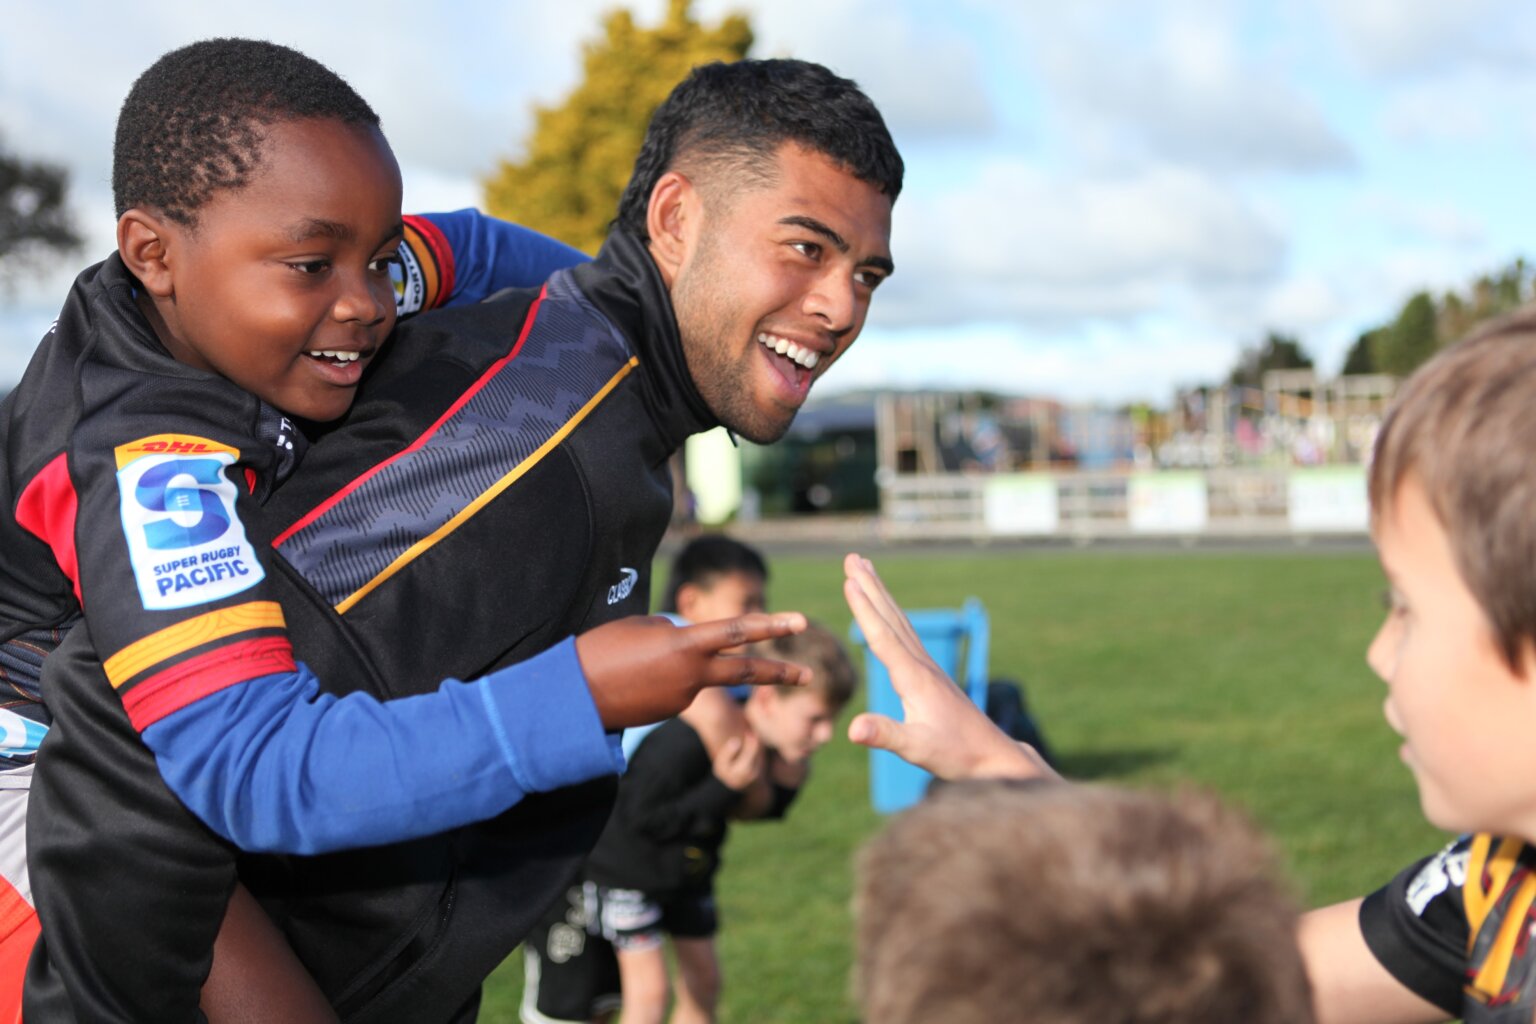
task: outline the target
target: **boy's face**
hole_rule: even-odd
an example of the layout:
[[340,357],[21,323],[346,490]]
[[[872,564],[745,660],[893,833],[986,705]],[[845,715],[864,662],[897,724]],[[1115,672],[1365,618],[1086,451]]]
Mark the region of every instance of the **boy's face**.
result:
[[711,622],[762,611],[766,607],[764,578],[753,572],[726,572],[695,584],[686,584],[679,588],[677,596],[678,613],[689,621],[695,623]]
[[1445,532],[1416,477],[1409,474],[1376,524],[1375,537],[1390,589],[1389,613],[1366,654],[1371,669],[1389,685],[1384,711],[1389,724],[1405,739],[1400,754],[1415,776],[1425,817],[1438,826],[1451,831],[1489,831],[1536,839],[1536,686],[1530,678],[1513,672],[1503,659],[1487,617],[1461,577]]
[[402,238],[400,172],[379,130],[324,118],[271,124],[260,147],[260,163],[245,188],[220,191],[199,209],[195,228],[165,223],[166,257],[175,293],[155,304],[170,336],[161,338],[176,359],[219,373],[289,415],[320,421],[334,420],[350,408],[360,377],[394,325],[395,307],[389,268]]
[[764,743],[775,750],[786,760],[796,762],[805,760],[831,740],[839,708],[832,708],[818,692],[802,691],[784,694],[769,685],[755,689],[751,698],[756,704],[757,711],[750,719],[753,729]]
[[726,427],[756,443],[771,443],[785,433],[814,381],[853,343],[863,326],[873,291],[890,271],[891,199],[820,154],[787,143],[776,153],[776,182],[770,186],[750,185],[733,191],[730,182],[718,182],[675,278],[671,293],[690,374],[710,410]]

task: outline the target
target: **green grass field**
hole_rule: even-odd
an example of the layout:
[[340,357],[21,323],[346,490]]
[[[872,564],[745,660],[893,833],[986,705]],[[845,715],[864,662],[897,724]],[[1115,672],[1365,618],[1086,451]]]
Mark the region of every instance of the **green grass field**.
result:
[[[892,590],[908,608],[958,606],[967,595],[982,598],[992,618],[991,675],[1019,680],[1069,776],[1155,786],[1194,782],[1243,806],[1275,836],[1303,900],[1310,906],[1364,893],[1443,840],[1421,818],[1410,777],[1396,757],[1396,740],[1381,720],[1382,685],[1367,670],[1363,653],[1380,615],[1381,574],[1369,554],[1130,553],[1087,551],[886,554],[876,562]],[[839,738],[819,755],[812,780],[787,822],[738,827],[729,842],[719,888],[723,926],[720,941],[726,980],[722,1019],[730,1024],[854,1022],[849,1000],[851,855],[881,821],[868,807],[866,753]],[[849,622],[835,559],[775,559],[770,594],[775,608],[801,610],[844,632]],[[515,1021],[521,971],[519,954],[491,979],[481,1019],[489,1024]]]

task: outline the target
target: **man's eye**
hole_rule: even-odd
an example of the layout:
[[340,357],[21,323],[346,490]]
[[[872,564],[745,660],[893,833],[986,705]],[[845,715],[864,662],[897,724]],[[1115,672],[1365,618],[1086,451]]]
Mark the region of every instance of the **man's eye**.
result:
[[854,274],[856,282],[872,291],[880,285],[886,277],[882,274],[874,271],[859,271]]
[[821,255],[822,247],[819,243],[811,242],[801,241],[790,243],[792,247],[805,256],[811,259],[817,259]]

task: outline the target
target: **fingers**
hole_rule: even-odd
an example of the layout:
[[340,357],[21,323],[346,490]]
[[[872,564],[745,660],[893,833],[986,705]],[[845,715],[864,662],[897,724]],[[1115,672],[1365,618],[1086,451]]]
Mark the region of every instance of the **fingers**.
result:
[[[852,584],[856,589],[868,615],[875,617],[900,643],[914,650],[921,646],[906,614],[878,576],[871,562],[856,554],[849,554],[845,559],[845,595],[852,607],[855,598],[849,596],[848,583]],[[861,618],[860,624],[868,634],[869,628]]]
[[888,717],[877,713],[866,712],[858,715],[849,723],[848,736],[850,741],[863,746],[891,751],[901,757],[905,739],[901,725]]
[[756,613],[728,619],[681,627],[679,631],[687,645],[697,653],[714,654],[746,644],[802,632],[807,624],[804,615],[795,612],[769,614]]
[[811,668],[773,659],[753,656],[733,656],[721,655],[713,658],[705,665],[703,686],[765,685],[803,686],[810,682],[812,675]]

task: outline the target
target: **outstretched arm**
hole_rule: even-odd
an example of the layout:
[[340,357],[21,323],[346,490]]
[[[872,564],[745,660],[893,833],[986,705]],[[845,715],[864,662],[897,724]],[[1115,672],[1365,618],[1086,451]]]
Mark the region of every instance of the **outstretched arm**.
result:
[[675,715],[705,686],[745,683],[792,684],[805,681],[806,669],[771,660],[720,654],[742,644],[800,631],[806,620],[796,613],[754,615],[679,629],[662,618],[618,620],[473,682],[445,681],[436,692],[381,702],[361,692],[339,698],[322,692],[307,670],[255,679],[207,695],[153,723],[142,732],[172,790],[213,830],[246,850],[312,853],[416,838],[494,816],[531,794],[613,773],[622,761],[604,731]]
[[1446,1012],[1413,993],[1387,971],[1367,946],[1360,924],[1360,899],[1313,910],[1302,917],[1297,935],[1312,988],[1317,1024],[1428,1024],[1448,1020]]
[[889,751],[941,778],[953,780],[991,777],[1054,778],[1058,775],[1031,748],[1005,735],[932,660],[906,617],[867,559],[852,553],[845,558],[844,595],[875,656],[886,666],[905,713],[902,723],[876,713],[861,713],[850,723],[848,736],[853,742]]

